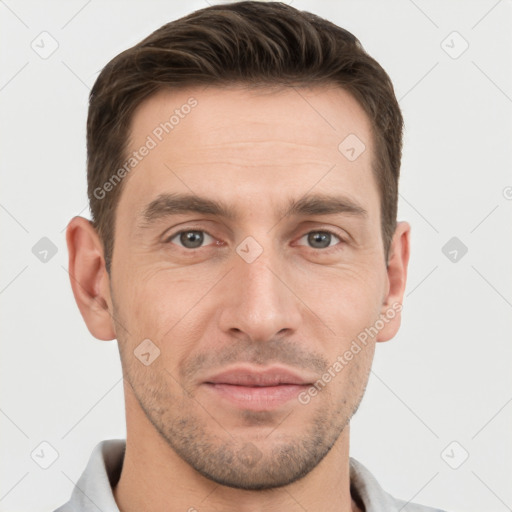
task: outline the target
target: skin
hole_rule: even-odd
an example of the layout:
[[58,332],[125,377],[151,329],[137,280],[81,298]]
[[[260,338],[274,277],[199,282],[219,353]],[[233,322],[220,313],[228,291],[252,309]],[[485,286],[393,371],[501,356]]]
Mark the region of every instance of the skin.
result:
[[[203,384],[204,379],[238,361],[257,368],[279,363],[316,382],[366,327],[371,326],[395,304],[401,304],[406,283],[410,229],[408,222],[398,222],[386,267],[380,224],[380,196],[371,168],[374,153],[369,120],[355,99],[339,88],[257,90],[209,88],[159,92],[142,103],[132,117],[130,150],[138,149],[157,125],[193,96],[199,103],[125,178],[117,211],[111,276],[106,273],[101,241],[88,220],[75,216],[68,225],[69,270],[75,298],[91,334],[102,341],[117,338],[123,368],[128,443],[122,473],[113,493],[121,511],[275,511],[358,511],[349,488],[349,421],[364,395],[376,343],[391,339],[401,326],[399,311],[306,406],[295,398],[271,410],[250,411],[225,400]],[[141,211],[162,192],[191,193],[221,201],[239,211],[235,220],[191,212],[162,218],[141,230]],[[299,199],[313,193],[342,194],[368,211],[366,217],[346,214],[295,216],[283,214],[290,198]],[[349,161],[337,147],[351,132],[364,142],[366,149],[355,161]],[[264,250],[251,264],[242,259],[235,249],[250,235]],[[148,337],[161,353],[148,367],[133,354],[137,346]],[[204,233],[202,247],[190,250],[175,233],[183,228]],[[307,235],[335,231],[324,249]]]

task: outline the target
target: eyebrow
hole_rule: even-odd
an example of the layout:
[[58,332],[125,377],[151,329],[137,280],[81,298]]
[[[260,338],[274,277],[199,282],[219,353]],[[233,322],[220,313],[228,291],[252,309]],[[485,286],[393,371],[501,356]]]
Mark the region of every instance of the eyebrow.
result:
[[[173,193],[175,194],[163,193],[149,203],[142,211],[139,225],[141,229],[149,227],[159,220],[167,217],[184,213],[194,213],[211,215],[234,221],[239,215],[238,210],[216,200],[191,194]],[[286,215],[297,216],[325,215],[342,214],[364,218],[368,217],[368,211],[346,196],[332,196],[325,194],[309,194],[297,200],[293,199],[288,200],[288,206],[276,213],[280,219]]]

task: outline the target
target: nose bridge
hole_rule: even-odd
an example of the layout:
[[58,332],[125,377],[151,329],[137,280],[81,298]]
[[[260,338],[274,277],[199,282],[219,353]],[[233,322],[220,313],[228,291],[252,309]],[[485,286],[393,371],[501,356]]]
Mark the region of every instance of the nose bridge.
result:
[[265,239],[268,243],[264,247],[253,239],[243,241],[237,248],[233,271],[229,273],[229,281],[226,285],[227,300],[222,303],[223,310],[220,315],[221,327],[225,332],[230,331],[242,332],[251,339],[255,341],[266,341],[271,339],[283,330],[296,330],[300,319],[299,302],[290,289],[285,284],[286,276],[282,275],[282,269],[286,267],[282,254],[276,244],[272,243],[272,235],[267,234]]

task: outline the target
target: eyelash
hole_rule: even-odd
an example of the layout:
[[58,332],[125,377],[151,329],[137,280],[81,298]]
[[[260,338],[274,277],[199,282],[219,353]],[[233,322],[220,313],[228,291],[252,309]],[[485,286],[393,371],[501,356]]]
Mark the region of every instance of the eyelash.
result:
[[[301,236],[299,240],[311,233],[327,233],[334,236],[340,240],[338,244],[324,248],[317,249],[312,247],[307,248],[325,253],[333,251],[340,250],[341,248],[337,246],[346,244],[346,240],[337,233],[332,230],[326,229],[318,229],[316,230],[312,230],[305,233]],[[164,240],[164,243],[171,243],[171,240],[175,238],[180,234],[194,231],[199,232],[206,233],[209,237],[216,238],[204,229],[187,228],[176,232],[169,236]],[[208,246],[204,246],[193,249],[186,248],[178,245],[179,247],[187,252],[192,253],[201,249],[203,249]]]

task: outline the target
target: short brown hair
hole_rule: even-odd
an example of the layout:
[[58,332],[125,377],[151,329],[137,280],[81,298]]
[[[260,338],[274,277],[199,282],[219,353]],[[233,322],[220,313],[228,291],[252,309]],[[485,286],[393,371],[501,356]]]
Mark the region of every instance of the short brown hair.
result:
[[98,191],[126,159],[131,120],[135,108],[150,96],[165,88],[173,89],[204,85],[224,86],[237,83],[253,86],[310,86],[336,85],[351,93],[360,104],[370,119],[375,150],[373,157],[373,171],[379,187],[381,207],[381,227],[385,256],[388,261],[390,243],[396,227],[398,184],[402,147],[403,120],[390,78],[381,66],[367,54],[357,38],[346,30],[320,17],[279,2],[242,1],[237,3],[210,6],[164,25],[136,45],[120,53],[104,67],[91,90],[87,127],[87,153],[88,193],[93,223],[103,244],[107,272],[110,272],[114,238],[115,213],[122,188],[122,182],[98,198]]

